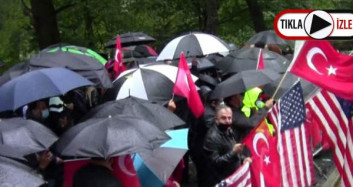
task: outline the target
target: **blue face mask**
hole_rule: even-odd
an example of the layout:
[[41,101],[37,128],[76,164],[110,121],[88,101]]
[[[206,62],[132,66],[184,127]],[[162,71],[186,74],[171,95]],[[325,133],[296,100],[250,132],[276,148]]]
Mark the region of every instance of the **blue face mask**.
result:
[[49,117],[49,110],[47,109],[43,110],[42,111],[42,118],[45,119]]

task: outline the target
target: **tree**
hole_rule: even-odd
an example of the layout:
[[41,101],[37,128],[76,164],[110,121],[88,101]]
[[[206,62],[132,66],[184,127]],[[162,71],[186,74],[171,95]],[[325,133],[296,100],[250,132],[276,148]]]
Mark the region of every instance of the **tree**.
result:
[[52,0],[30,0],[31,6],[31,11],[35,30],[37,38],[37,39],[40,49],[42,49],[50,45],[55,44],[60,42],[60,36],[57,24],[56,16],[56,12],[53,5]]
[[218,0],[207,0],[207,18],[205,31],[212,34],[217,35],[218,35],[218,29],[219,25],[218,18],[218,9],[219,7]]
[[255,31],[258,32],[266,30],[266,27],[264,18],[263,13],[259,4],[257,0],[246,0],[249,10],[250,15],[254,24]]

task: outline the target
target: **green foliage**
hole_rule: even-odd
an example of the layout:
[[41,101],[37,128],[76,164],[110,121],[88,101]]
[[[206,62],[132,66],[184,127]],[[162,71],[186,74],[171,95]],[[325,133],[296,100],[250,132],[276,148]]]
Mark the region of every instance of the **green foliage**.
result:
[[28,58],[34,51],[33,46],[35,46],[34,33],[33,29],[30,24],[30,19],[24,15],[21,8],[21,4],[20,0],[13,0],[9,1],[2,1],[0,4],[0,58],[5,64],[4,70],[9,67],[18,62],[22,61]]
[[[75,4],[61,11],[57,15],[57,20],[62,42],[87,47],[99,52],[107,52],[103,45],[117,34],[121,34],[127,32],[144,32],[156,38],[158,41],[152,44],[159,52],[164,45],[172,39],[183,33],[193,31],[203,31],[205,26],[206,12],[206,0],[192,0],[188,1],[182,0],[165,1],[157,0],[66,0],[56,1],[52,0],[56,9],[66,5]],[[6,62],[6,68],[18,62],[26,60],[33,54],[38,51],[38,46],[32,24],[32,19],[26,15],[20,0],[2,0],[0,4],[0,60]],[[219,24],[219,37],[240,47],[255,33],[246,2],[243,0],[219,0],[218,14]],[[301,0],[297,1],[287,0],[257,0],[263,12],[265,22],[268,29],[273,29],[273,21],[275,17],[281,10],[290,9],[305,9],[309,8],[320,9],[353,9],[353,1],[349,0]],[[30,4],[30,0],[24,0],[28,7]]]

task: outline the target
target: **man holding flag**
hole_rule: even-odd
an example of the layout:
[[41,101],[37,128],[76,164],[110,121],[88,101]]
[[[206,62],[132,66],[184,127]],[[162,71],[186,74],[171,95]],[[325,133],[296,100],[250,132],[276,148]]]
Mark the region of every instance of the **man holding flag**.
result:
[[[232,174],[241,164],[242,159],[244,155],[241,155],[244,146],[239,143],[239,135],[232,130],[232,110],[228,106],[220,104],[216,109],[215,123],[216,124],[212,126],[207,133],[204,141],[203,148],[207,157],[210,168],[210,181],[209,186],[214,186],[222,180]],[[251,162],[251,158],[245,158],[245,160]]]

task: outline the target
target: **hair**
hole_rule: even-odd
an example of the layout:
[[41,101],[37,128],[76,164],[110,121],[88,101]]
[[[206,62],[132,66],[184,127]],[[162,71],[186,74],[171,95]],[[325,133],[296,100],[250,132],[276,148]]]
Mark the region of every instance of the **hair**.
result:
[[224,109],[228,109],[231,110],[231,108],[227,105],[223,103],[222,103],[218,105],[215,110],[215,116],[217,116],[220,111]]

